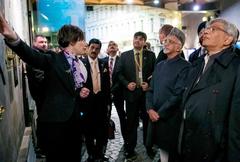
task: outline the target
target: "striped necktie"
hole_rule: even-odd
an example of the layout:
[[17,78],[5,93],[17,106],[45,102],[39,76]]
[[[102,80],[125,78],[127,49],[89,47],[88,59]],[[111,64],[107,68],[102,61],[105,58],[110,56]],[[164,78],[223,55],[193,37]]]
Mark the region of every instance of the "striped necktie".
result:
[[113,59],[114,58],[110,57],[109,68],[110,80],[111,86],[112,84],[112,80],[113,66]]

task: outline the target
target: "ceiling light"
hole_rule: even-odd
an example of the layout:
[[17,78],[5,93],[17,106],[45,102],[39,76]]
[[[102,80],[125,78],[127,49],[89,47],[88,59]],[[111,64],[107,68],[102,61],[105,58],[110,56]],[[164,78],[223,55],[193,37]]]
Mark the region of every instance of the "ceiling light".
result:
[[199,5],[194,5],[193,8],[194,11],[199,11],[200,7]]
[[44,14],[42,13],[39,14],[46,20],[49,21],[48,17]]
[[207,21],[208,19],[205,15],[202,19],[202,21]]
[[158,3],[159,5],[159,0],[154,0],[153,3],[157,5]]
[[42,32],[49,32],[49,28],[47,27],[42,27]]
[[133,2],[133,0],[126,0],[127,5],[128,4],[132,4]]

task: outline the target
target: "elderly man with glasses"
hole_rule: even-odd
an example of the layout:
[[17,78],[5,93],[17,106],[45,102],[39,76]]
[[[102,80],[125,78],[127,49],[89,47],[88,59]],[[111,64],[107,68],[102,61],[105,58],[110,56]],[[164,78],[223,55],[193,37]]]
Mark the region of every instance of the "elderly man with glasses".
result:
[[185,37],[184,33],[180,30],[174,27],[163,41],[163,45],[164,47],[163,52],[167,55],[167,59],[160,62],[156,65],[153,75],[150,88],[146,96],[146,106],[150,121],[148,129],[148,141],[153,143],[157,145],[160,149],[160,156],[161,162],[175,162],[176,158],[178,137],[178,132],[180,127],[181,119],[181,111],[179,105],[174,106],[170,106],[175,98],[176,94],[181,94],[183,91],[183,83],[186,72],[190,65],[186,60],[180,57],[183,45],[185,41]]
[[240,162],[240,79],[240,59],[233,50],[233,46],[237,40],[238,34],[238,30],[234,25],[223,19],[214,19],[208,23],[203,35],[203,45],[207,50],[207,54],[194,62],[192,67],[188,75],[186,91],[184,92],[182,105],[183,109],[183,119],[182,126],[180,131],[179,150],[182,162]]

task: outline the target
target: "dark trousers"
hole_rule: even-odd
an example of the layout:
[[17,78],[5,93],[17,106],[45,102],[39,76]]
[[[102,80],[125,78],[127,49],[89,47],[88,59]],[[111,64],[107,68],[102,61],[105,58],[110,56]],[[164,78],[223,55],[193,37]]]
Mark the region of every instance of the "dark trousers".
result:
[[145,96],[146,95],[142,94],[133,102],[126,101],[126,107],[127,125],[127,131],[126,135],[127,139],[126,147],[126,151],[130,153],[133,152],[136,146],[137,142],[137,130],[139,123],[139,116],[141,117],[143,124],[143,140],[144,145],[146,143],[147,127],[148,120],[145,107]]
[[[146,146],[147,141],[146,143],[147,139],[147,132],[149,120],[149,117],[147,112],[145,106],[144,107],[142,105],[140,112],[140,117],[142,121],[143,127],[143,143],[146,148],[147,144]],[[145,101],[144,104],[145,105]]]
[[121,131],[123,139],[124,139],[124,143],[126,140],[126,123],[127,125],[126,118],[126,113],[124,109],[124,101],[123,94],[113,94],[112,101],[114,103],[116,110],[117,111],[120,122]]
[[38,129],[37,129],[39,136],[39,140],[40,140],[39,144],[41,144],[41,147],[46,155],[46,161],[49,162],[64,162],[68,161],[75,162],[80,162],[81,160],[81,152],[82,140],[81,135],[82,137],[81,130],[80,121],[72,120],[70,121],[65,122],[61,123],[58,123],[38,122]]
[[88,111],[85,116],[83,120],[84,120],[84,133],[87,150],[89,157],[93,158],[94,159],[102,159],[105,153],[105,149],[107,145],[108,139],[108,115],[107,117],[108,112],[107,105],[103,102],[105,98],[101,96],[101,92],[97,94],[92,96],[91,100],[88,103]]
[[180,157],[178,153],[176,152],[169,152],[169,155],[168,162],[180,162]]

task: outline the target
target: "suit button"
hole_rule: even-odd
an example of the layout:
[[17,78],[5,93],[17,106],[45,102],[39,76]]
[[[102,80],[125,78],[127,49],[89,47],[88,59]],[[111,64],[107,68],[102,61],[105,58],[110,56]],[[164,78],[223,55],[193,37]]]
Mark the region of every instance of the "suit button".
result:
[[186,143],[184,147],[185,149],[184,148],[185,152],[186,153],[190,153],[191,152],[191,148],[190,148],[189,144]]
[[192,132],[192,130],[190,129],[186,129],[186,134],[185,135],[187,139],[189,136],[191,136]]
[[210,110],[206,113],[209,115],[213,115],[214,113],[214,111]]
[[208,131],[205,135],[206,137],[210,137],[211,135],[210,131],[209,133]]
[[208,154],[204,155],[203,159],[205,160],[208,159],[208,155],[206,155]]

